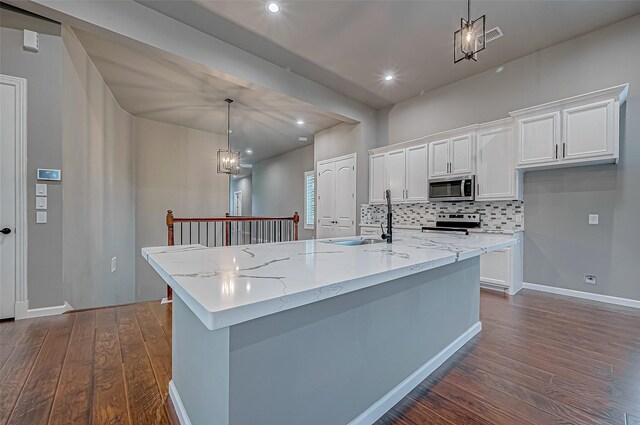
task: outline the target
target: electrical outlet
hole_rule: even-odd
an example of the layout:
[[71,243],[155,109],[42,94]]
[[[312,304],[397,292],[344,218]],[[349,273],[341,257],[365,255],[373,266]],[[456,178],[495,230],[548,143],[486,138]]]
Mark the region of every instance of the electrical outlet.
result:
[[588,217],[588,223],[591,225],[597,225],[599,222],[599,215],[597,214],[589,214]]
[[116,271],[117,267],[117,257],[113,257],[111,260],[111,271],[112,273]]
[[585,283],[588,284],[592,285],[596,285],[596,276],[587,274],[586,276],[585,274]]

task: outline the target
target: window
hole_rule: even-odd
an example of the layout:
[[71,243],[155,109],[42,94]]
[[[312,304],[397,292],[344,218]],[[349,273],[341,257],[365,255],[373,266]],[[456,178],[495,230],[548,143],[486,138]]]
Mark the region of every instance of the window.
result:
[[305,181],[304,185],[305,189],[305,200],[304,223],[304,229],[314,229],[315,213],[315,175],[314,171],[310,171],[305,173]]

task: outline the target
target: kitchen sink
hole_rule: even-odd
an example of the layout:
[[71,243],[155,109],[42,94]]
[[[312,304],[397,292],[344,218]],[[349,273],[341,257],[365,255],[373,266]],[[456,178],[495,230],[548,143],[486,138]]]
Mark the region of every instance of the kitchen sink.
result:
[[386,241],[381,239],[372,239],[357,238],[353,239],[349,239],[333,240],[321,241],[327,243],[345,246],[354,246],[374,244],[381,243],[386,243]]

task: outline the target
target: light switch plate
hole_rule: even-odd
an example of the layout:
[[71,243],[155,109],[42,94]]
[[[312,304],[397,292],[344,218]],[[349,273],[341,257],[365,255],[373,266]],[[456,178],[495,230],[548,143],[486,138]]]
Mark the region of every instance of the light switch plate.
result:
[[597,225],[599,222],[599,215],[597,214],[589,214],[588,221],[589,224],[592,225]]
[[47,184],[36,184],[36,196],[47,196]]
[[41,224],[47,223],[47,212],[45,211],[37,211],[36,214],[36,223]]
[[47,197],[42,197],[38,196],[40,197],[36,197],[36,209],[39,210],[46,210],[47,208]]

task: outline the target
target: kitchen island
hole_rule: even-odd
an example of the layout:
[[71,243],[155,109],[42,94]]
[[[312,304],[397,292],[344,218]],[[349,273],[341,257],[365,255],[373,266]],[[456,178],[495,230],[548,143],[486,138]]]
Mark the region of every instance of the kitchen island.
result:
[[479,255],[514,245],[518,239],[505,235],[463,235],[408,232],[395,232],[393,244],[379,243],[344,245],[322,240],[212,248],[197,245],[143,248],[142,255],[173,289],[173,372],[170,395],[182,424],[242,425],[259,424],[369,424],[375,421],[481,329],[479,318]]

